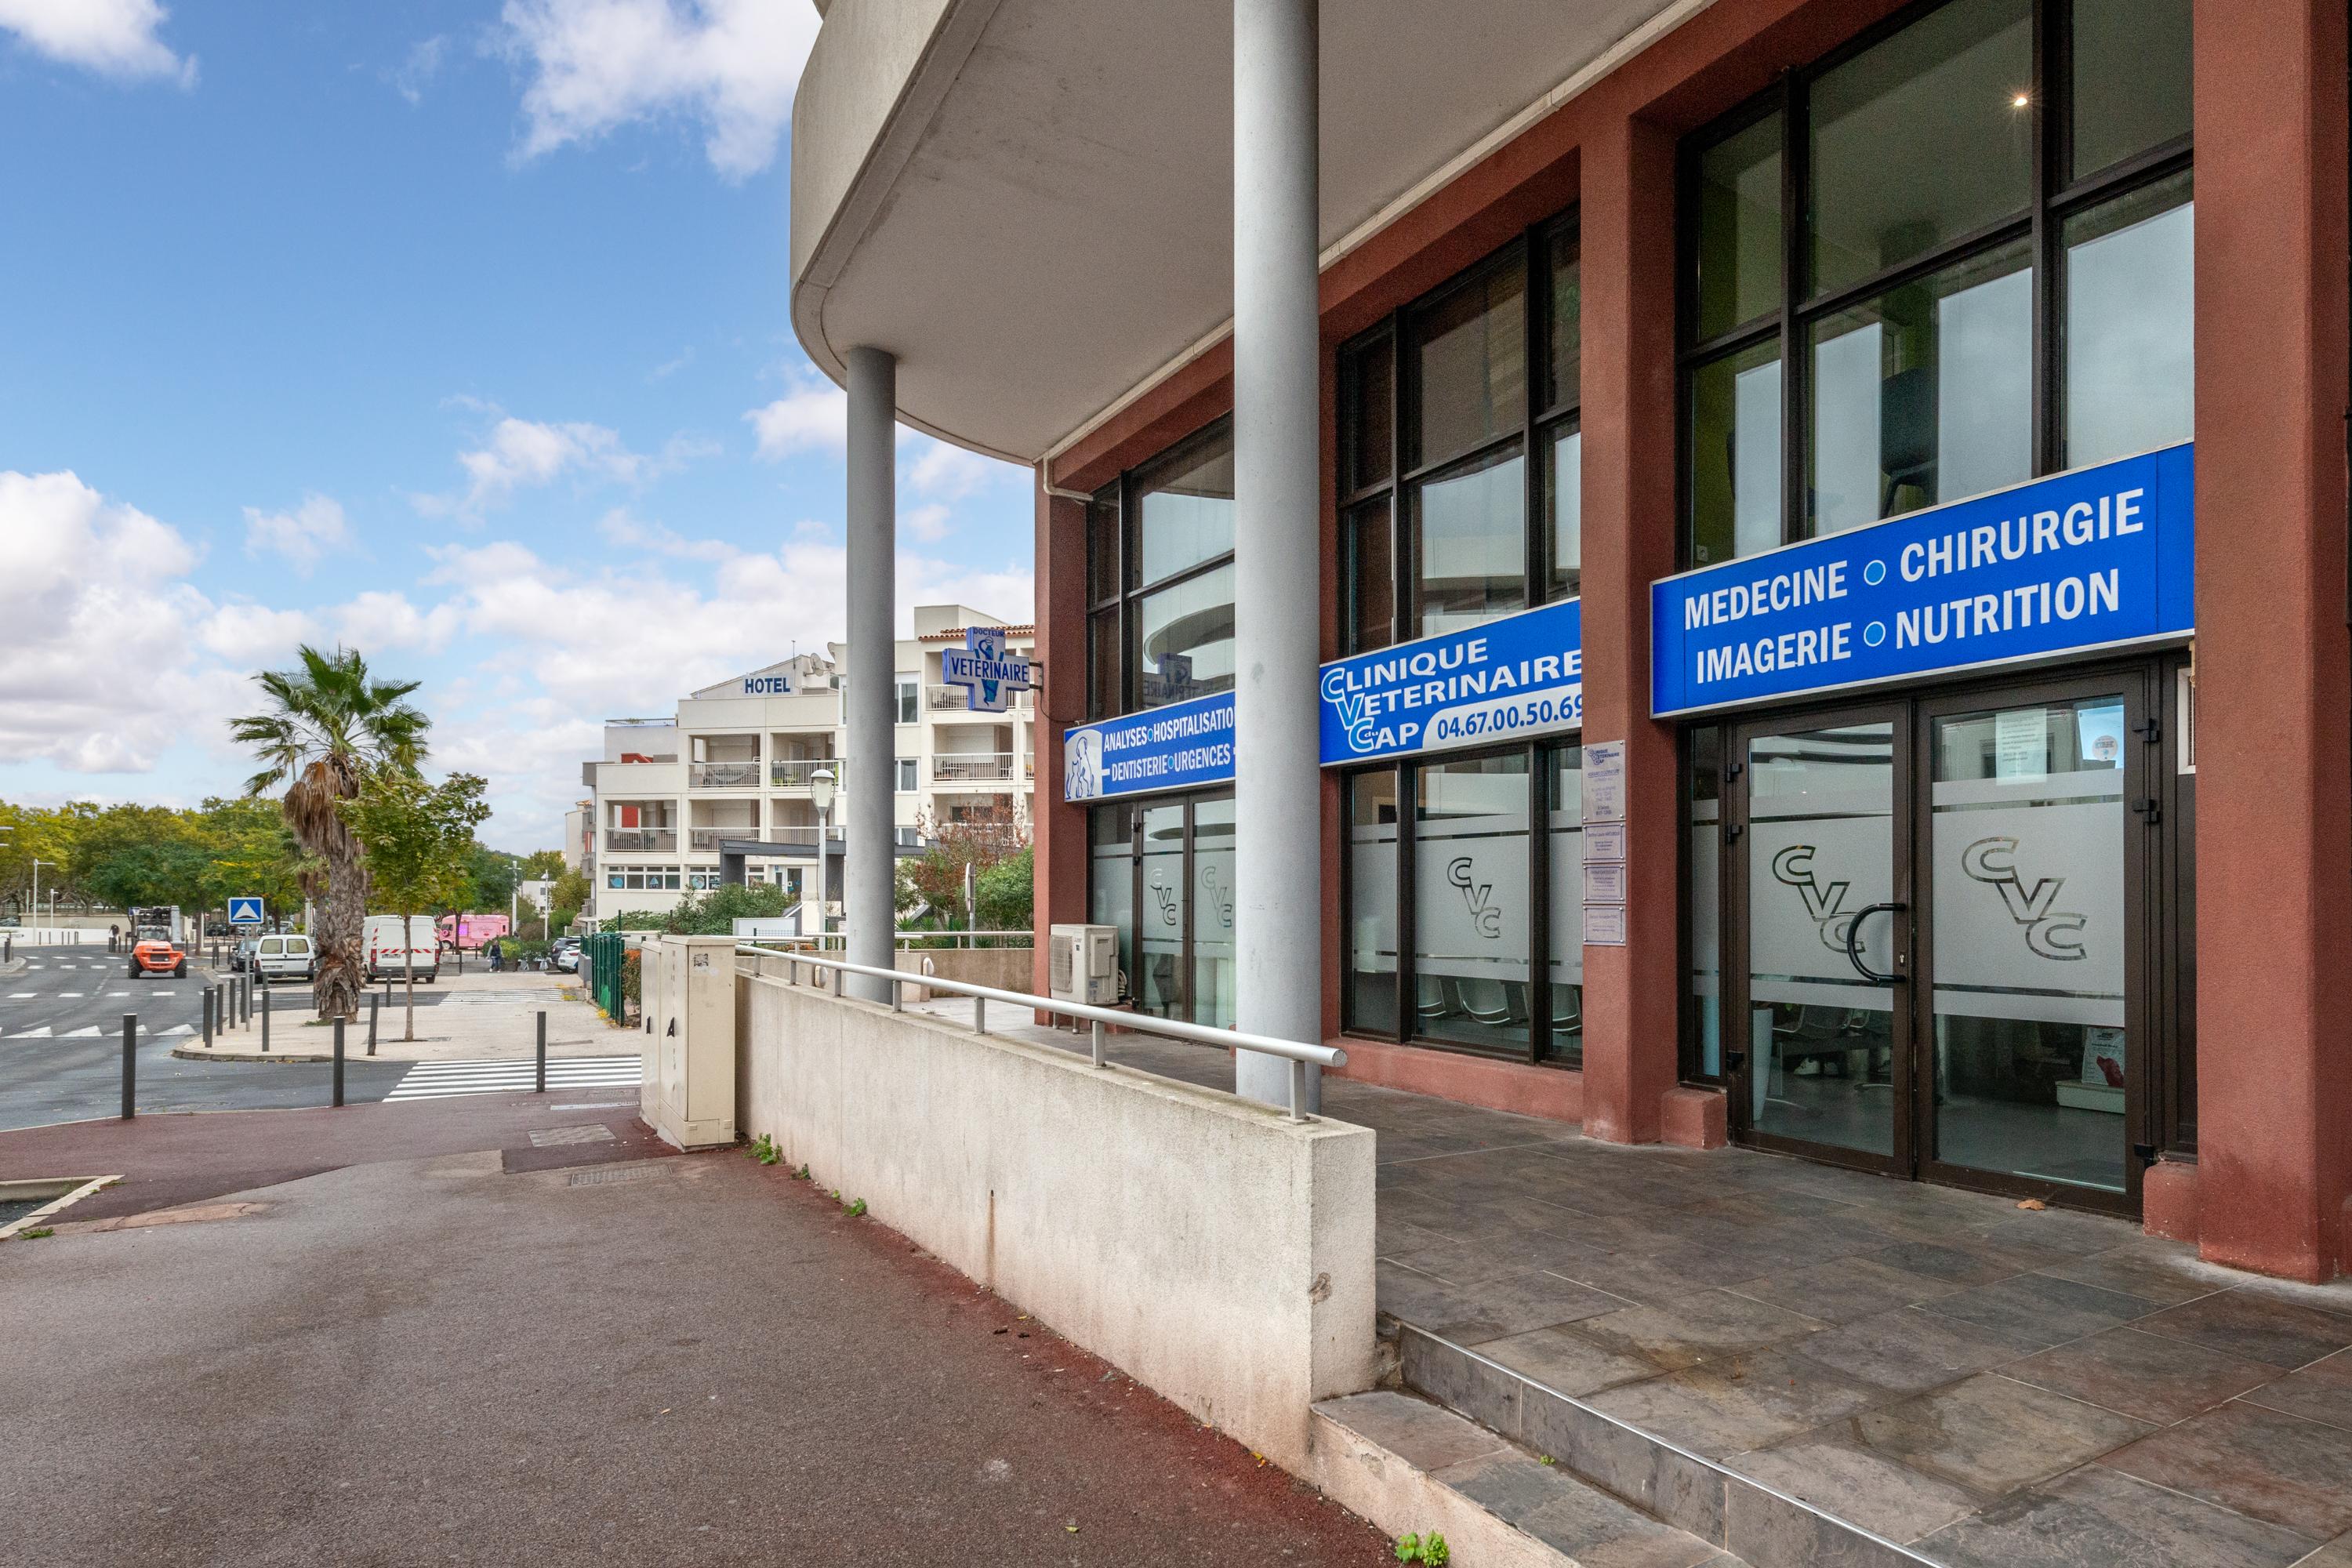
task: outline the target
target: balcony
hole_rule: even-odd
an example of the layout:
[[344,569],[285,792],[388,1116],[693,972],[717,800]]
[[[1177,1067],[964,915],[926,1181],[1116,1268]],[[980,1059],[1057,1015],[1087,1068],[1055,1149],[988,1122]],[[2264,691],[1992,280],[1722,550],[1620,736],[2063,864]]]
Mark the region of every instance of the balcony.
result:
[[689,848],[695,852],[714,853],[719,851],[722,839],[748,840],[761,837],[761,830],[756,823],[697,826],[688,830]]
[[812,786],[814,773],[821,769],[831,770],[837,785],[845,780],[845,760],[839,758],[778,760],[771,764],[770,782],[772,787],[789,789],[805,789]]
[[760,782],[760,768],[757,760],[693,763],[688,769],[689,788],[756,788]]
[[1010,782],[1014,777],[1015,757],[1010,752],[943,752],[934,754],[932,774],[934,783],[959,784],[990,784]]
[[677,846],[677,836],[675,828],[611,828],[606,831],[606,848],[613,852],[676,852]]
[[[970,692],[961,686],[934,684],[925,687],[927,706],[935,710],[970,710],[971,706]],[[1006,712],[1026,714],[1032,710],[1031,693],[1026,691],[1015,691],[1006,694],[1009,700]]]

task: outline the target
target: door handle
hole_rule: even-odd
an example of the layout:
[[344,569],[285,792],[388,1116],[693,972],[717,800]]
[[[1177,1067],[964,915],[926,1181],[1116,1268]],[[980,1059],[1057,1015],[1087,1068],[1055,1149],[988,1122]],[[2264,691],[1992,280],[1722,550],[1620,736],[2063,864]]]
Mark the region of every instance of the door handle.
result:
[[1907,903],[1895,901],[1869,904],[1857,912],[1848,925],[1845,940],[1845,951],[1851,963],[1859,975],[1874,984],[1893,985],[1904,978],[1898,974],[1877,974],[1864,963],[1859,950],[1859,931],[1863,921],[1875,912],[1899,913],[1907,910]]

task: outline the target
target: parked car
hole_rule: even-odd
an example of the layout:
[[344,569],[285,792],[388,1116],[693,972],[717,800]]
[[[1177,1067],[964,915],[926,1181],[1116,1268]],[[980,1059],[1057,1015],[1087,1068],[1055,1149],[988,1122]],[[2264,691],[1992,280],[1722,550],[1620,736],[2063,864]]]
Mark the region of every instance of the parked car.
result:
[[231,952],[230,961],[233,970],[241,973],[248,972],[252,967],[254,954],[261,939],[255,937],[247,937],[236,942]]
[[298,979],[307,982],[316,979],[316,955],[310,938],[306,934],[260,937],[252,961],[263,984],[283,980]]
[[208,938],[219,938],[227,937],[233,934],[232,929],[226,921],[219,919],[212,919],[205,921],[204,927],[204,937]]
[[388,978],[407,976],[429,984],[437,980],[438,949],[433,918],[421,915],[409,917],[407,940],[403,940],[401,916],[378,914],[365,917],[362,952],[366,979],[372,983]]
[[15,915],[0,916],[0,928],[21,928],[22,924],[21,917]]
[[550,967],[561,972],[576,973],[580,967],[582,956],[582,945],[579,938],[567,937],[558,939],[551,947],[549,957]]

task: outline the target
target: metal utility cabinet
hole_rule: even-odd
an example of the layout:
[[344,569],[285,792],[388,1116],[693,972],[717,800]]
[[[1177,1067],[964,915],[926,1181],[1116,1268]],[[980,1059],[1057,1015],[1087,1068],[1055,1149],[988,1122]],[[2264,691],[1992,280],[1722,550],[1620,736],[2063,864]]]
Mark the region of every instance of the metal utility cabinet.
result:
[[734,937],[663,937],[648,940],[644,956],[646,1040],[642,1094],[644,1120],[667,1141],[684,1150],[733,1142],[736,1137],[736,967]]

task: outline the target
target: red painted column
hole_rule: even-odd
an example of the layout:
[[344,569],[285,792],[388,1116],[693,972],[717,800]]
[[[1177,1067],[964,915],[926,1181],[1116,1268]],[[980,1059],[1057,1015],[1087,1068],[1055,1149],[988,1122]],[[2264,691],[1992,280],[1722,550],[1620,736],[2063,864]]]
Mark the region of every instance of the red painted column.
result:
[[1664,1101],[1678,1081],[1679,918],[1676,750],[1674,728],[1649,720],[1648,584],[1674,570],[1675,521],[1674,137],[1639,121],[1613,118],[1597,124],[1581,149],[1584,741],[1625,742],[1629,877],[1628,945],[1584,948],[1584,1131],[1615,1142],[1654,1142],[1662,1135]]
[[1046,937],[1051,924],[1083,922],[1087,917],[1087,816],[1085,807],[1064,804],[1062,731],[1085,719],[1087,704],[1085,603],[1087,563],[1087,509],[1083,502],[1050,494],[1041,464],[1035,496],[1034,587],[1035,657],[1045,667],[1033,734],[1036,763],[1031,805],[1034,850],[1034,915],[1036,943],[1032,993],[1040,996],[1050,994]]
[[2352,1194],[2352,804],[2347,803],[2347,718],[2352,716],[2352,646],[2347,638],[2345,420],[2347,395],[2346,12],[2340,0],[2198,0],[2195,9],[2198,643],[2199,1205],[2200,1250],[2212,1260],[2305,1279],[2327,1279],[2346,1264],[2347,1194]]

